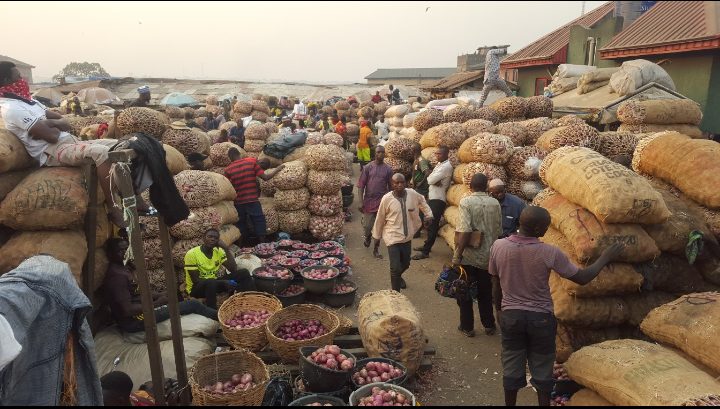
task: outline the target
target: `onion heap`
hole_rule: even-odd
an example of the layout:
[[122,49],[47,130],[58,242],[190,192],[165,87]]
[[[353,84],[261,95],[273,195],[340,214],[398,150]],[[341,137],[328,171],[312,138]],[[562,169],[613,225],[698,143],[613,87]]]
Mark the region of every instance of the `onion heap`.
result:
[[333,287],[333,289],[328,293],[333,294],[344,294],[349,293],[353,291],[355,291],[355,287],[349,284],[338,284]]
[[385,382],[402,377],[405,373],[403,370],[387,363],[372,361],[366,364],[362,369],[353,374],[352,378],[355,383],[356,384],[361,386],[366,384],[380,382]]
[[334,278],[338,275],[337,271],[333,269],[324,269],[320,268],[318,269],[314,269],[307,271],[303,272],[303,277],[316,280],[326,280]]
[[253,381],[253,376],[249,373],[241,374],[233,374],[230,380],[223,382],[219,381],[214,384],[206,385],[203,390],[210,393],[222,395],[226,395],[240,391],[245,391],[253,388],[257,386]]
[[319,320],[289,320],[281,325],[275,332],[275,336],[286,341],[299,341],[312,339],[323,335],[328,332]]
[[289,297],[301,294],[301,293],[305,292],[305,288],[299,285],[293,284],[278,294],[280,296],[285,297]]
[[257,327],[263,325],[268,320],[271,315],[270,311],[264,310],[258,311],[251,311],[237,312],[234,317],[225,321],[224,324],[235,329],[244,329]]
[[308,358],[312,362],[327,369],[346,372],[351,370],[354,368],[355,364],[354,360],[343,354],[339,346],[335,345],[331,345],[322,347],[313,352]]
[[378,387],[373,387],[371,396],[360,399],[358,406],[411,406],[412,400],[403,394],[395,391],[386,391]]
[[293,274],[289,270],[285,268],[281,268],[270,266],[265,266],[258,269],[254,272],[255,277],[283,279],[284,280],[293,278]]

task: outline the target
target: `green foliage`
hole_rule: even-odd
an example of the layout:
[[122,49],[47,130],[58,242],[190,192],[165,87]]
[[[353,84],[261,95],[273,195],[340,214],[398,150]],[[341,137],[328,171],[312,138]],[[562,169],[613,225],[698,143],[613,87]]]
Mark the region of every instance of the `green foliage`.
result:
[[76,62],[72,62],[64,67],[58,74],[52,78],[56,81],[60,81],[68,76],[87,77],[93,76],[108,77],[111,75],[98,63],[92,63],[84,62],[80,63]]

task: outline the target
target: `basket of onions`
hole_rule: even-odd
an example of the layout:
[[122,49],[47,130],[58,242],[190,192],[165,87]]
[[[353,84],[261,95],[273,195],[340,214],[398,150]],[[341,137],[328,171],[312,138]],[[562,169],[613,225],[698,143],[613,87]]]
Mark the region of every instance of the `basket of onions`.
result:
[[265,324],[272,315],[283,308],[282,304],[279,299],[267,293],[261,292],[243,292],[231,296],[223,303],[218,311],[218,318],[224,335],[228,342],[236,349],[244,348],[253,351],[257,351],[263,348],[268,342],[265,331]]
[[407,380],[407,370],[402,364],[390,359],[377,357],[379,358],[367,358],[359,360],[356,364],[356,367],[351,377],[351,381],[356,388],[373,383],[381,382],[385,383],[389,383],[397,385],[401,385]]
[[296,304],[283,309],[272,315],[265,325],[266,334],[271,348],[275,351],[283,363],[297,363],[300,356],[299,351],[300,347],[315,345],[327,345],[332,344],[340,323],[338,316],[333,312],[312,304]]
[[335,308],[346,306],[350,306],[355,302],[357,290],[357,285],[351,281],[345,280],[337,283],[324,297],[324,303],[329,306]]
[[356,360],[355,356],[335,345],[329,345],[320,348],[314,347],[304,347],[300,348],[300,370],[305,386],[308,391],[318,393],[335,391],[348,384],[352,372],[355,367]]
[[348,406],[343,400],[336,397],[316,394],[311,395],[302,397],[295,400],[291,402],[288,406]]
[[361,387],[351,394],[349,401],[351,406],[416,406],[415,396],[406,389],[399,386],[387,383],[373,383]]
[[318,295],[322,295],[332,290],[335,285],[337,277],[339,276],[339,270],[334,267],[323,265],[313,266],[305,268],[301,271],[301,275],[304,281],[304,285],[308,292]]
[[291,305],[304,303],[306,294],[306,290],[302,285],[302,281],[294,281],[291,285],[280,293],[276,294],[276,296],[282,303],[283,307],[287,307]]
[[290,270],[286,268],[278,266],[265,265],[253,270],[252,274],[254,281],[257,290],[271,294],[276,294],[284,290],[289,287],[294,276]]
[[190,370],[189,382],[192,392],[194,406],[260,406],[262,402],[270,376],[266,366],[262,360],[250,351],[244,350],[236,350],[226,352],[210,354],[200,358]]

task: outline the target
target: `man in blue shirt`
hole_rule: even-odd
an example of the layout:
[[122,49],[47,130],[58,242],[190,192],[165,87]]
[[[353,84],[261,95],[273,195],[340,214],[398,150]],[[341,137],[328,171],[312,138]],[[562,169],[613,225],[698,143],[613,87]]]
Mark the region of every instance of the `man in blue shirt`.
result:
[[514,195],[506,193],[505,185],[503,181],[499,179],[493,179],[488,186],[488,193],[500,203],[502,216],[502,228],[503,232],[500,238],[504,238],[518,232],[520,215],[526,206],[526,202]]

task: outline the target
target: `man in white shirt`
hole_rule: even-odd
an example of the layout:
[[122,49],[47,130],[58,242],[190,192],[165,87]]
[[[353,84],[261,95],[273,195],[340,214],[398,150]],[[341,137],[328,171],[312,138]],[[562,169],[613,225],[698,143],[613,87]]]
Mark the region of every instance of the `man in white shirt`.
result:
[[389,126],[385,121],[385,119],[383,115],[381,115],[378,120],[374,125],[377,130],[377,135],[380,141],[384,141],[387,142],[389,133]]
[[[113,201],[110,186],[110,172],[111,164],[108,160],[108,153],[111,147],[117,144],[117,140],[105,139],[89,141],[82,141],[70,134],[71,126],[60,114],[48,110],[39,102],[29,97],[27,86],[14,64],[0,61],[0,111],[7,130],[13,133],[23,144],[28,153],[41,166],[65,166],[76,167],[81,166],[86,158],[90,158],[96,163],[98,178],[108,206],[112,206]],[[112,222],[119,226],[124,226],[122,210],[116,206],[111,208],[109,216]]]
[[304,128],[305,124],[304,122],[307,118],[307,107],[301,99],[299,103],[294,105],[293,111],[293,115],[294,119],[298,121],[300,128]]
[[508,97],[512,95],[512,92],[504,81],[500,77],[500,56],[505,52],[502,48],[494,47],[487,52],[486,56],[484,80],[481,98],[478,104],[482,107],[491,90],[496,89],[505,93]]
[[439,146],[436,152],[436,156],[438,163],[433,170],[431,174],[426,178],[429,186],[428,202],[433,214],[437,216],[428,227],[428,236],[423,246],[414,248],[414,250],[421,252],[413,256],[413,260],[418,260],[428,258],[431,250],[435,242],[438,235],[440,215],[444,214],[446,207],[446,193],[451,183],[453,172],[453,168],[449,161],[449,149],[445,146]]

